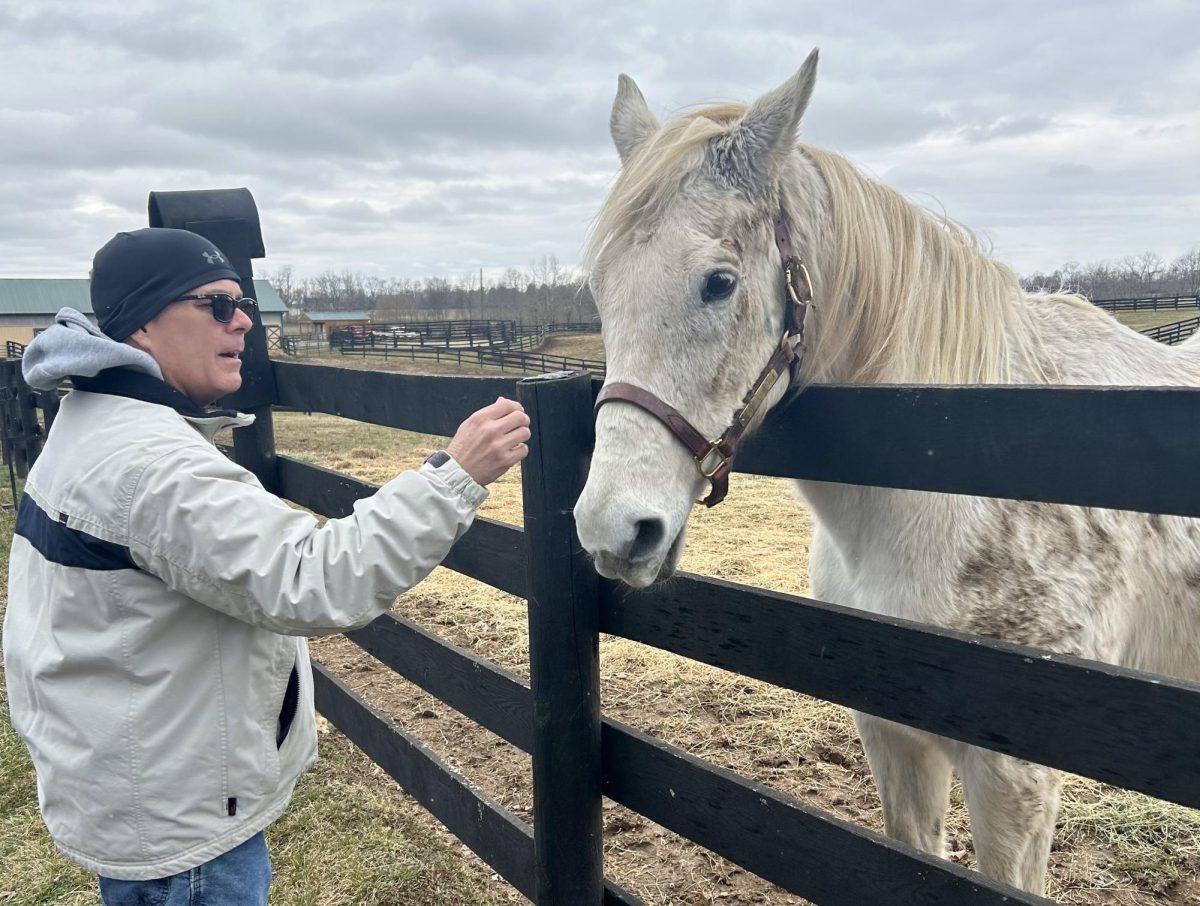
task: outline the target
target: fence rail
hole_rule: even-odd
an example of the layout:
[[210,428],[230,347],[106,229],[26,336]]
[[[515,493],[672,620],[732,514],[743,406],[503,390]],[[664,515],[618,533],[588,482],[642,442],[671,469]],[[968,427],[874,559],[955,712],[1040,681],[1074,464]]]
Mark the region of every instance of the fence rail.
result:
[[[788,890],[822,904],[898,903],[983,904],[1048,902],[863,830],[599,716],[594,655],[602,631],[940,734],[1079,773],[1193,807],[1200,806],[1200,779],[1191,763],[1200,743],[1200,685],[872,615],[817,601],[685,574],[666,586],[637,592],[597,581],[582,566],[568,519],[590,444],[590,405],[600,382],[578,376],[517,386],[538,428],[524,473],[526,530],[480,518],[448,556],[446,566],[530,600],[532,685],[392,614],[348,635],[356,644],[473,720],[535,756],[535,824],[532,830],[452,772],[407,733],[379,715],[318,666],[317,695],[321,711],[499,872],[540,906],[640,902],[600,875],[599,796],[607,795]],[[1200,469],[1200,389],[836,387],[817,386],[770,416],[738,460],[739,472],[1200,516],[1200,485],[1161,479]],[[278,405],[447,436],[467,413],[514,389],[513,379],[367,372],[273,361]],[[280,455],[269,478],[285,497],[326,516],[344,515],[374,486]],[[564,692],[562,675],[575,675],[578,685]]]
[[1193,295],[1159,296],[1147,296],[1112,299],[1098,299],[1090,300],[1092,304],[1109,312],[1128,311],[1151,311],[1195,308],[1200,307],[1200,297]]
[[449,361],[461,366],[466,365],[497,367],[501,369],[535,374],[563,370],[583,370],[603,379],[606,372],[606,362],[568,357],[488,348],[454,348],[444,349],[412,347],[377,348],[357,346],[342,346],[339,351],[344,356],[395,358],[438,362]]
[[452,347],[524,348],[543,342],[550,334],[565,332],[597,331],[600,325],[588,322],[557,322],[529,325],[511,321],[441,321],[378,323],[359,325],[331,331],[330,343],[335,346],[383,348],[393,348],[410,345]]
[[1178,321],[1142,330],[1141,333],[1153,339],[1168,345],[1177,345],[1195,334],[1200,325],[1200,316]]
[[598,325],[588,322],[575,322],[528,325],[511,322],[449,322],[415,322],[373,326],[356,333],[335,332],[327,339],[318,335],[283,334],[274,347],[293,357],[321,355],[335,350],[341,354],[365,357],[400,358],[414,361],[451,362],[459,366],[489,366],[529,373],[540,373],[551,370],[584,370],[603,378],[606,365],[601,361],[531,352],[555,334],[597,331]]

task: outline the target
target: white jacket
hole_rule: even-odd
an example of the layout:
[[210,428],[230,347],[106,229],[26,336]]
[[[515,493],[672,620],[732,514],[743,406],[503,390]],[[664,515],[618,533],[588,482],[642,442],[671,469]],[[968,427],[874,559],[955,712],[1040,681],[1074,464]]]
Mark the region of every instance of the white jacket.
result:
[[[306,642],[300,638],[367,624],[434,568],[468,527],[485,493],[454,461],[402,474],[356,505],[352,515],[323,524],[266,492],[252,474],[226,458],[210,442],[219,428],[252,422],[248,415],[197,417],[156,402],[76,389],[67,396],[25,487],[12,549],[3,649],[12,722],[32,753],[42,815],[60,851],[93,872],[117,879],[153,879],[189,869],[231,849],[271,823],[285,808],[298,777],[317,757],[312,685]],[[283,707],[293,669],[292,693]]]

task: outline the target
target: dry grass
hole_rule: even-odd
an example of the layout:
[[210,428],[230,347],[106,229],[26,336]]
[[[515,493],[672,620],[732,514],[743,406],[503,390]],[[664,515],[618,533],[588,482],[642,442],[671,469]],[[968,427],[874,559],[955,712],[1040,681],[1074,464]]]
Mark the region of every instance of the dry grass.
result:
[[534,351],[536,352],[570,358],[578,358],[593,361],[606,361],[606,352],[599,332],[582,334],[554,335]]

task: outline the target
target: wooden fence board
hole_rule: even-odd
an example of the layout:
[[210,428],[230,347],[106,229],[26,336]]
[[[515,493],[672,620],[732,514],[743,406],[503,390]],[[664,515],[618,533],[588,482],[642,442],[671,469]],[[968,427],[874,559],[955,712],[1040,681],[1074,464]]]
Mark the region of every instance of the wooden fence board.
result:
[[[522,529],[482,517],[476,517],[472,527],[452,548],[442,565],[517,596],[524,596],[526,589],[524,542]],[[335,518],[347,515],[352,512],[354,502],[375,492],[378,486],[333,471],[284,456],[277,456],[281,496],[320,514]]]
[[[812,480],[1008,498],[1200,517],[1200,482],[1167,479],[1200,474],[1200,389],[1107,388],[812,386],[767,420],[736,460],[737,471]],[[729,493],[737,494],[735,477]]]
[[[638,592],[607,583],[602,585],[601,630],[947,736],[1055,766],[1191,806],[1200,806],[1200,776],[1191,770],[1188,753],[1200,750],[1200,719],[1179,723],[1180,714],[1200,715],[1199,685],[1167,680],[1113,666],[1087,662],[854,610],[685,574],[660,588]],[[524,577],[502,566],[522,542],[520,530],[500,524],[478,524],[454,547],[470,550],[472,534],[482,530],[494,536],[463,559],[491,565],[491,573],[463,570],[522,596]],[[280,458],[285,491],[291,490],[289,475],[296,469],[326,472]],[[1015,706],[1028,700],[1039,704],[1033,714]],[[980,689],[969,697],[960,693],[963,687]],[[1168,735],[1161,733],[1164,726],[1177,727]],[[510,550],[494,558],[489,551]]]
[[[313,663],[314,691],[317,709],[375,763],[379,765],[437,819],[525,896],[532,899],[535,895],[533,875],[534,847],[532,828],[481,793],[422,744],[369,705],[319,663]],[[640,899],[610,880],[604,879],[602,899],[603,906],[645,906]],[[525,715],[531,724],[531,709],[526,688]]]
[[1200,774],[1195,769],[1195,753],[1200,750],[1200,685],[929,627],[907,621],[685,574],[656,589],[636,591],[605,582],[601,590],[601,630],[745,675],[939,734],[1194,807],[1200,807]]
[[604,722],[604,794],[648,818],[716,852],[785,889],[826,906],[862,906],[866,904],[920,904],[924,906],[983,906],[987,904],[1048,904],[1052,901],[1025,893],[802,804],[760,784],[708,764],[677,749],[611,721]]
[[[602,757],[605,794],[791,891],[806,896],[831,895],[830,903],[899,902],[965,904],[999,903],[996,890],[1015,903],[1042,903],[1038,898],[1024,898],[970,871],[911,849],[725,771],[612,720],[603,719]],[[510,673],[399,618],[388,615],[349,635],[356,643],[456,710],[528,752],[532,743],[532,697],[528,685]],[[834,874],[824,882],[819,875],[832,857]],[[856,869],[839,877],[843,863]],[[880,899],[883,893],[910,898]],[[610,881],[606,903],[615,894]],[[486,691],[471,688],[476,682]]]
[[313,663],[316,706],[322,714],[445,826],[523,894],[532,899],[535,892],[532,833],[529,827],[501,806],[475,789],[424,745],[367,704],[319,663]]
[[470,414],[502,396],[513,398],[515,394],[515,378],[422,375],[357,370],[273,360],[278,391],[275,403],[304,411],[325,413],[374,424],[447,437],[452,436],[460,423]]
[[393,670],[468,717],[474,722],[526,752],[531,750],[533,736],[529,686],[525,681],[466,650],[453,645],[408,620],[393,614],[384,614],[365,627],[345,633],[349,639]]

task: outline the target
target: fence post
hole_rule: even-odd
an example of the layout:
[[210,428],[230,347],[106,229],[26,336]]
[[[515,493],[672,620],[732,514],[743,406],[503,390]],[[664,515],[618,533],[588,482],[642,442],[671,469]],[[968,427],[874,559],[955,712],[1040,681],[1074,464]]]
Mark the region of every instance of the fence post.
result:
[[598,580],[577,539],[571,510],[585,482],[592,437],[591,375],[558,373],[519,380],[516,395],[532,419],[534,432],[522,470],[525,534],[527,544],[530,666],[534,727],[533,747],[534,827],[537,906],[600,906],[603,893],[598,632]]

